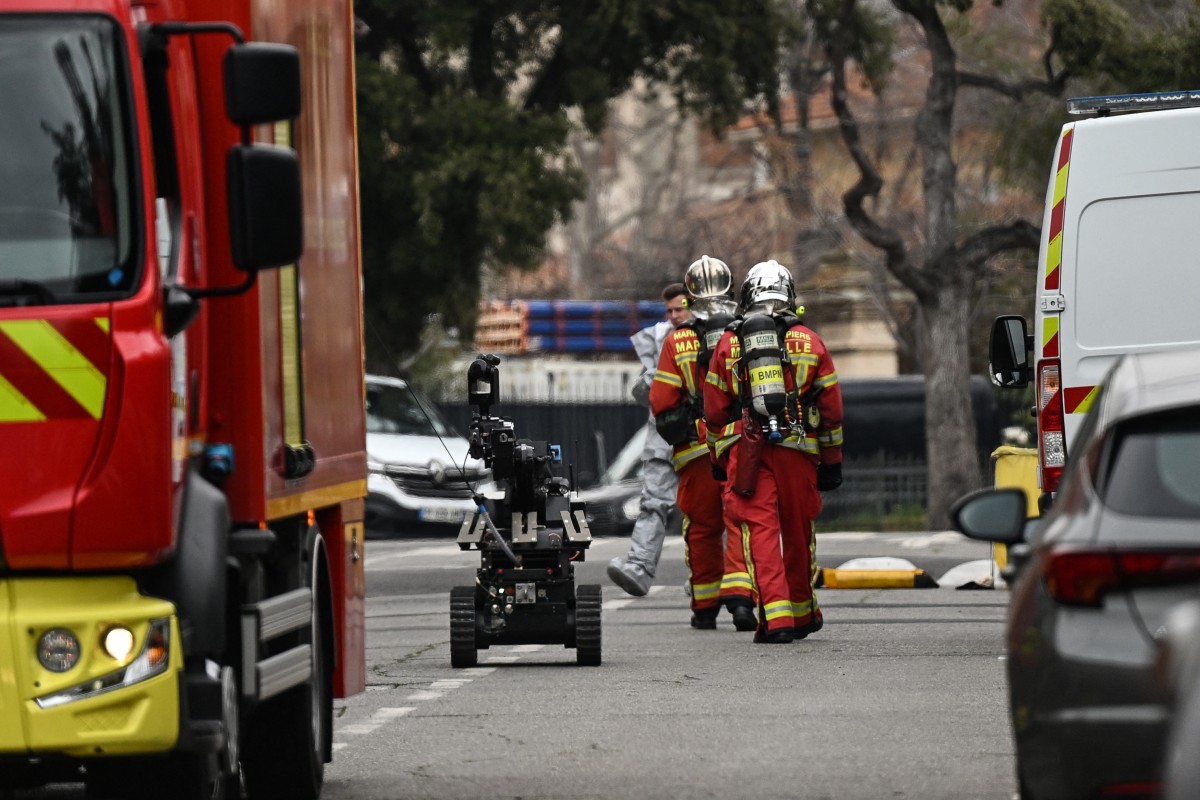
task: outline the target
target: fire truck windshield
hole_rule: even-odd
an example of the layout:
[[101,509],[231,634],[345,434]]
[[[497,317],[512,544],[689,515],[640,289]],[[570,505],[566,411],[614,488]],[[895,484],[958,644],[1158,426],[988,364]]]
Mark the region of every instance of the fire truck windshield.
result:
[[0,190],[0,306],[84,302],[130,293],[137,275],[130,134],[126,112],[128,87],[123,41],[115,21],[99,16],[0,15]]

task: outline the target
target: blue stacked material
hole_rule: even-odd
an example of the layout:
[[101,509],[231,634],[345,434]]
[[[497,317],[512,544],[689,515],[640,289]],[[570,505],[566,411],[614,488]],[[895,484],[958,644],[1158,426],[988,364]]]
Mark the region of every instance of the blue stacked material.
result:
[[524,312],[525,332],[528,336],[529,351],[576,353],[601,352],[632,352],[629,337],[641,329],[657,323],[664,317],[661,303],[650,301],[522,301],[517,304]]
[[553,318],[557,317],[574,318],[605,317],[653,317],[656,321],[664,314],[661,302],[647,301],[521,301],[529,318]]
[[[584,336],[607,335],[628,335],[630,322],[625,319],[606,319],[602,318],[574,319],[529,319],[527,323],[527,334],[533,336]],[[642,321],[638,320],[639,328],[654,324],[657,320]]]

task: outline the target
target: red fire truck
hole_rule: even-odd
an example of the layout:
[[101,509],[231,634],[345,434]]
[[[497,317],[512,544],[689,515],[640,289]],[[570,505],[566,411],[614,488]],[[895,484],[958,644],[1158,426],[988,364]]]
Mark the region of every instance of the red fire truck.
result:
[[332,750],[332,698],[360,692],[364,686],[362,528],[366,477],[351,0],[0,0],[0,384],[0,788],[86,780],[90,796],[172,798],[317,798]]

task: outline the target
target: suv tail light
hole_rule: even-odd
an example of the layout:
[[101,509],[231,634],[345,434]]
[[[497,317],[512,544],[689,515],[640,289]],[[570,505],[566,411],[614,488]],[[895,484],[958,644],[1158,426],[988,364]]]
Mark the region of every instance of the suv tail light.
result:
[[1043,576],[1049,593],[1056,602],[1066,605],[1099,607],[1106,592],[1172,584],[1200,579],[1200,552],[1157,551],[1061,550],[1048,553],[1043,571]]
[[1065,414],[1059,361],[1055,358],[1039,362],[1037,372],[1037,398],[1039,445],[1039,461],[1042,472],[1041,486],[1044,492],[1055,492],[1060,481],[1066,459],[1065,436]]

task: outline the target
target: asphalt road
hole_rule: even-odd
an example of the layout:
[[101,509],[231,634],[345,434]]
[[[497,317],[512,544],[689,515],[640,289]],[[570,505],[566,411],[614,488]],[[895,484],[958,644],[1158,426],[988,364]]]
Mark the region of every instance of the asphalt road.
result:
[[[604,662],[599,668],[576,667],[574,652],[555,644],[481,649],[479,667],[462,671],[449,666],[448,587],[472,582],[479,554],[458,551],[451,539],[372,540],[368,547],[368,692],[337,703],[335,762],[327,770],[328,800],[397,800],[401,798],[798,798],[849,800],[904,798],[1006,800],[1014,795],[1012,743],[1007,718],[1001,635],[1007,592],[939,589],[824,590],[818,593],[828,625],[814,637],[789,645],[755,645],[723,616],[717,632],[690,629],[681,546],[671,541],[650,596],[633,599],[606,581],[602,567],[627,547],[624,540],[599,540],[579,569],[577,582],[604,585]],[[954,534],[898,535],[822,534],[817,555],[825,567],[868,556],[906,559],[938,579],[961,564],[989,558],[988,548]]]
[[[366,545],[368,691],[335,703],[335,759],[327,768],[324,800],[562,800],[799,798],[803,800],[1009,800],[1014,797],[1013,751],[1006,705],[1002,632],[1007,590],[958,591],[963,574],[978,578],[979,568],[954,569],[989,557],[988,548],[953,534],[821,534],[817,558],[827,568],[864,556],[905,559],[936,578],[959,575],[936,589],[820,590],[827,627],[807,640],[786,645],[755,645],[723,616],[716,632],[690,629],[681,541],[670,540],[650,596],[634,599],[608,583],[603,571],[609,558],[625,553],[625,539],[597,540],[579,568],[577,582],[604,586],[602,666],[577,667],[574,652],[557,644],[482,649],[476,669],[453,669],[449,657],[449,587],[472,582],[479,554],[460,551],[450,537],[373,539]],[[82,800],[85,791],[77,783],[15,793],[17,800]]]

